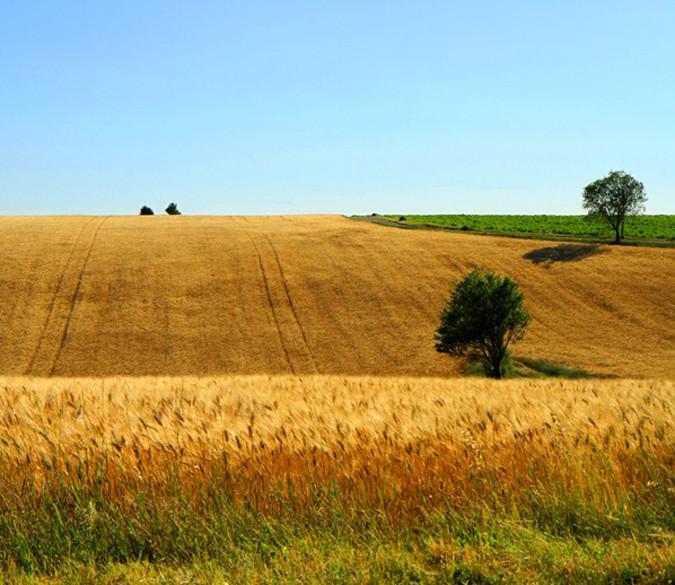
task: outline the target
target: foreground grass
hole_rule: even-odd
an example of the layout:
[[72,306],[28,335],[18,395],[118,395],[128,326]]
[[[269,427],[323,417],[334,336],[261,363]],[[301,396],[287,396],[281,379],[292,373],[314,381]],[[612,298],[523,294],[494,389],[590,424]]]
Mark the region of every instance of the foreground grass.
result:
[[324,532],[289,538],[281,545],[262,541],[255,547],[232,546],[220,560],[193,560],[186,564],[138,562],[101,564],[71,563],[49,576],[33,576],[14,571],[4,573],[5,580],[20,583],[290,583],[518,583],[666,583],[675,581],[674,547],[664,542],[641,543],[632,538],[614,540],[559,538],[522,525],[500,525],[488,530],[481,539],[429,533],[392,541],[375,538],[371,535],[349,539]]
[[675,486],[672,407],[672,382],[601,380],[410,380],[237,377],[211,380],[84,380],[7,380],[1,393],[0,440],[0,574],[5,582],[40,583],[327,583],[668,583],[674,578]]
[[402,523],[380,508],[345,507],[340,493],[331,489],[313,494],[311,508],[295,509],[291,500],[283,499],[285,510],[272,515],[258,513],[251,501],[236,504],[228,498],[196,499],[191,495],[164,492],[162,499],[152,499],[136,492],[131,505],[112,505],[102,486],[75,492],[71,483],[65,491],[40,502],[29,514],[5,516],[0,535],[5,580],[28,583],[149,582],[310,583],[666,583],[675,578],[672,506],[663,485],[651,486],[651,494],[607,507],[567,498],[549,499],[550,494],[532,492],[530,505],[505,510],[488,502],[459,508],[448,501],[442,508],[421,510]]
[[[437,227],[455,230],[521,237],[579,240],[597,242],[613,242],[613,232],[606,222],[599,219],[590,219],[586,216],[562,215],[397,215],[383,215],[370,218],[375,221],[391,222],[399,225],[413,227]],[[626,218],[626,243],[640,244],[655,243],[664,245],[675,243],[675,215],[646,215]]]

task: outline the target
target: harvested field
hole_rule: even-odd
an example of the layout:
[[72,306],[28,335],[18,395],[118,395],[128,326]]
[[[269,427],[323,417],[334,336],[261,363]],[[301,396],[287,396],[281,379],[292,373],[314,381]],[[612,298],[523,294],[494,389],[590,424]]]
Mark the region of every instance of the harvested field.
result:
[[443,376],[456,373],[461,364],[434,352],[432,336],[452,281],[477,266],[508,273],[521,283],[534,321],[517,352],[526,357],[546,359],[599,374],[638,377],[673,377],[675,366],[675,250],[600,247],[591,254],[556,254],[552,243],[419,231],[395,230],[334,216],[288,216],[280,217],[116,217],[0,218],[0,374],[41,376],[299,374]]

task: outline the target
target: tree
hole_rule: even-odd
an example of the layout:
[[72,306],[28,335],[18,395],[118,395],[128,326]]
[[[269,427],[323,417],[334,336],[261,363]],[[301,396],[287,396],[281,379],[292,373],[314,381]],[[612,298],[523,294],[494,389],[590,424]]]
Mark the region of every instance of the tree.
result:
[[523,305],[524,297],[516,282],[508,276],[503,277],[487,271],[474,270],[462,278],[455,286],[450,299],[441,313],[441,321],[435,336],[437,351],[455,356],[478,355],[482,359],[487,375],[496,378],[502,378],[509,345],[521,340],[531,317]]
[[165,210],[167,214],[172,215],[181,215],[181,213],[178,209],[177,203],[171,202],[167,207]]
[[140,210],[140,215],[154,215],[154,211],[150,207],[143,205]]
[[637,215],[644,212],[647,196],[644,190],[644,185],[628,174],[622,171],[611,171],[605,178],[597,180],[585,187],[583,194],[583,207],[588,210],[589,217],[601,217],[607,221],[615,233],[614,243],[619,244],[624,236],[626,216]]

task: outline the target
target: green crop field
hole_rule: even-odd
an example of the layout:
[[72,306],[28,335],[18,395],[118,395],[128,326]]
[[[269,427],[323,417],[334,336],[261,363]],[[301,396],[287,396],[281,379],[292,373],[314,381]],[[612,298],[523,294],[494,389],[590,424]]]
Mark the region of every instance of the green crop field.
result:
[[[590,219],[584,215],[383,215],[372,218],[420,228],[425,226],[515,236],[569,239],[611,240],[613,236],[610,227],[601,219]],[[671,243],[675,242],[675,215],[644,215],[626,218],[625,232],[626,242],[648,242]]]

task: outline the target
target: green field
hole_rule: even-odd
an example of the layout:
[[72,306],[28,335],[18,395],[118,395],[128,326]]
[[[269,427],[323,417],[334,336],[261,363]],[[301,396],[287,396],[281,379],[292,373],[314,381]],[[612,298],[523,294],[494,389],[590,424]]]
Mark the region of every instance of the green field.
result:
[[[598,219],[590,219],[584,215],[397,215],[370,216],[372,220],[396,223],[410,227],[436,227],[457,230],[514,236],[565,239],[577,239],[599,241],[613,239],[613,232],[605,221]],[[675,215],[645,215],[626,218],[625,237],[627,243],[671,243],[675,242]]]

